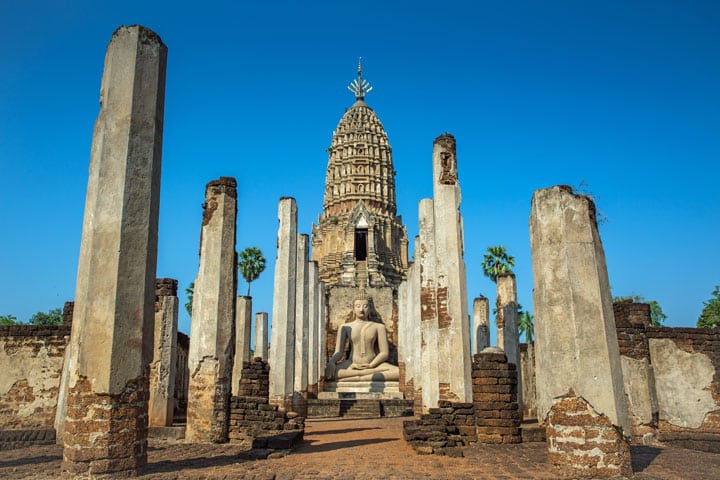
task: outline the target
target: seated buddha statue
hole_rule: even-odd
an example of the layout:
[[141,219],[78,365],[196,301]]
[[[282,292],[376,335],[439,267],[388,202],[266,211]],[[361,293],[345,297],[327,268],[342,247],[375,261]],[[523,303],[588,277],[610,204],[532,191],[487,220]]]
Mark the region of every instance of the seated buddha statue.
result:
[[325,376],[327,380],[348,382],[359,381],[397,381],[399,377],[399,371],[398,367],[387,362],[389,355],[389,347],[386,328],[382,323],[371,320],[370,315],[373,309],[368,297],[362,295],[353,301],[352,321],[344,324],[340,327],[338,332],[335,352],[327,364]]

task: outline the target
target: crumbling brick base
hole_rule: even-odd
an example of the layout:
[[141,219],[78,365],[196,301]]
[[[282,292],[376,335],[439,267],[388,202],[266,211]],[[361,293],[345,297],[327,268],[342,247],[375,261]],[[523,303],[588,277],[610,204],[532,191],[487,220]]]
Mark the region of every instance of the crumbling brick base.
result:
[[439,408],[430,408],[428,414],[423,415],[417,420],[410,420],[403,423],[403,437],[417,453],[424,454],[433,454],[460,457],[464,456],[460,447],[476,442],[474,409],[472,403],[453,403],[446,401],[439,401]]
[[473,359],[472,372],[472,382],[473,399],[477,428],[477,439],[478,443],[499,444],[521,443],[520,418],[519,406],[517,402],[517,374],[516,365],[508,363],[505,353],[501,352],[483,352],[475,355]]
[[147,424],[148,380],[146,376],[129,381],[122,393],[115,395],[97,394],[92,391],[91,384],[87,378],[80,377],[74,387],[70,388],[68,393],[67,412],[64,433],[63,470],[75,475],[86,474],[94,477],[106,475],[115,478],[135,476],[140,468],[147,463]]
[[210,358],[206,358],[201,361],[199,368],[191,376],[190,387],[188,391],[188,402],[187,415],[188,425],[185,439],[192,443],[224,443],[228,441],[229,400],[230,396],[228,378],[231,372],[225,372],[225,375],[219,377],[216,371],[218,360]]
[[286,414],[268,402],[269,374],[269,365],[257,356],[252,362],[244,362],[239,387],[239,395],[231,398],[230,403],[229,437],[230,443],[235,443],[258,449],[292,449],[297,442],[302,440],[304,432],[304,418],[292,412]]
[[568,394],[555,400],[548,415],[546,430],[548,453],[548,461],[552,469],[559,475],[565,478],[612,478],[632,474],[630,450],[628,441],[624,438],[619,427],[613,425],[608,417],[595,411],[587,401],[570,390]]

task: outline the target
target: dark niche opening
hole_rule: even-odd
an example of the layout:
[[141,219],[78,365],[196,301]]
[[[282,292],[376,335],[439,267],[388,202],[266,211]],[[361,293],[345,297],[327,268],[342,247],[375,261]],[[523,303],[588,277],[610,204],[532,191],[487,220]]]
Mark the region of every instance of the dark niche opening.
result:
[[356,261],[366,261],[367,257],[367,242],[368,230],[359,228],[355,230],[355,249],[354,247]]

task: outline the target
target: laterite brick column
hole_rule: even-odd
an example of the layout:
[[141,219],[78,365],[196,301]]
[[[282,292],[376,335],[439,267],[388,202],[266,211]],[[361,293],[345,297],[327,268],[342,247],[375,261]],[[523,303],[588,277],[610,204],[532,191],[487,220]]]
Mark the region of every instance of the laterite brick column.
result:
[[517,401],[517,368],[515,364],[508,363],[506,355],[499,349],[494,347],[489,347],[482,352],[474,356],[472,367],[472,380],[473,400],[475,411],[478,443],[500,444],[521,443],[520,420],[520,413]]
[[148,365],[152,357],[152,349],[164,96],[167,49],[157,34],[139,25],[117,28],[107,49],[101,88],[101,106],[94,131],[77,279],[67,385],[66,419],[64,425],[63,469],[73,474],[88,477],[105,476],[116,478],[135,475],[147,460],[148,390]]
[[235,178],[221,177],[206,184],[205,200],[201,232],[200,263],[194,291],[190,340],[188,356],[189,377],[186,440],[191,443],[221,443],[227,441],[229,406],[235,335],[236,268],[237,260],[235,252],[237,204],[237,184]]
[[176,372],[178,311],[179,301],[177,295],[177,289],[178,283],[176,279],[164,278],[156,280],[155,324],[153,360],[150,366],[149,426],[173,426],[175,378]]

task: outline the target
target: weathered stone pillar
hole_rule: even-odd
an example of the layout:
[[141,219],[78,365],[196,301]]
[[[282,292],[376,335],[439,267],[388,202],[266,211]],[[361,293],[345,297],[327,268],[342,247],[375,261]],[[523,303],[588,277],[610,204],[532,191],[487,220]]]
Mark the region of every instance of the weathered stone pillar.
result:
[[[70,358],[75,359],[76,355],[73,352],[73,343],[69,341],[64,354],[62,373],[58,392],[58,396],[54,426],[56,433],[56,444],[61,445],[63,444],[64,425],[67,412],[67,398],[69,375],[70,370],[69,366]],[[65,302],[63,309],[63,324],[72,327],[72,320],[74,308],[74,302]]]
[[150,365],[149,378],[150,393],[149,400],[149,426],[173,426],[174,398],[176,367],[178,313],[177,280],[169,278],[156,279],[154,342],[153,360]]
[[236,300],[235,315],[235,350],[232,374],[232,390],[233,394],[237,394],[243,367],[243,362],[249,362],[251,359],[250,355],[251,345],[252,300],[251,296],[237,296]]
[[621,364],[604,252],[597,228],[594,204],[588,197],[573,194],[570,187],[556,186],[535,191],[532,201],[530,227],[534,288],[536,375],[538,418],[542,421],[548,415],[554,398],[567,394],[570,389],[583,398],[600,414],[606,415],[614,425],[621,426],[627,436],[630,430],[624,390]]
[[[518,315],[517,292],[515,275],[511,273],[503,274],[497,276],[497,297],[496,302],[497,312],[497,346],[503,350],[509,363],[515,364],[517,368],[518,383],[522,385],[520,363],[518,321]],[[518,389],[518,403],[522,405],[521,389]]]
[[523,420],[532,419],[537,419],[536,393],[535,356],[534,341],[530,343],[524,343],[520,344],[520,365],[518,369],[520,376],[519,392],[521,392],[522,401],[520,410],[522,415]]
[[324,384],[324,370],[328,360],[326,345],[326,322],[328,321],[326,307],[326,293],[325,284],[322,282],[318,282],[317,290],[316,290],[318,310],[318,322],[317,326],[318,334],[318,355],[317,359],[318,371],[318,382],[317,391],[319,392],[323,390]]
[[489,316],[489,303],[487,298],[481,295],[473,300],[473,313],[474,341],[474,353],[477,354],[490,345]]
[[308,377],[307,381],[308,385],[308,393],[315,398],[318,392],[319,371],[320,373],[318,358],[320,354],[319,319],[319,300],[318,291],[319,287],[318,266],[317,262],[312,261],[308,263],[308,316],[309,320],[308,329]]
[[420,275],[421,364],[420,368],[422,373],[419,386],[422,390],[422,413],[427,413],[430,408],[436,408],[440,399],[440,369],[447,365],[440,366],[439,335],[437,308],[437,301],[435,227],[435,219],[433,211],[433,199],[422,199],[419,204],[419,247],[415,253],[416,261],[419,265]]
[[276,405],[285,410],[291,410],[294,384],[295,340],[295,312],[297,253],[297,209],[295,199],[290,197],[282,197],[279,203],[278,213],[279,223],[277,244],[278,248],[275,266],[271,336],[269,353],[270,373],[269,400],[271,404]]
[[67,415],[64,426],[63,469],[76,474],[91,476],[102,475],[128,476],[146,463],[148,395],[148,364],[152,358],[155,284],[165,77],[167,49],[157,34],[139,25],[117,28],[107,49],[101,88],[101,106],[94,132],[78,271],[71,343],[72,358],[68,361],[68,380]]
[[440,396],[443,400],[470,402],[472,397],[471,384],[470,330],[469,323],[465,264],[464,263],[463,226],[459,208],[461,200],[456,157],[456,144],[453,136],[446,133],[436,138],[433,147],[433,179],[436,257],[437,263],[437,313],[439,332],[440,358],[444,362],[440,367]]
[[[423,335],[421,317],[421,270],[417,254],[413,268],[408,275],[408,280],[410,287],[408,293],[408,314],[410,319],[412,319],[412,323],[409,327],[412,333],[411,341],[413,346],[412,354],[413,374],[413,397],[411,397],[414,401],[413,409],[415,414],[421,414],[423,410],[422,405],[422,379],[425,373],[422,369],[422,361],[423,349],[421,344]],[[414,252],[420,251],[420,240],[418,235],[414,240]]]
[[[411,333],[408,327],[411,322],[408,318],[408,281],[404,280],[398,287],[398,356],[399,378],[399,388],[406,398],[408,398],[408,388],[412,383],[412,360],[407,357],[412,353],[411,337]],[[413,266],[411,264],[406,275],[410,277]]]
[[295,350],[293,404],[293,410],[301,415],[306,417],[307,409],[308,367],[309,356],[308,352],[309,342],[309,306],[310,302],[309,291],[309,238],[307,234],[299,234],[297,239],[296,296],[295,327]]
[[255,316],[255,352],[254,357],[259,357],[265,361],[267,361],[268,355],[268,338],[267,334],[268,326],[268,312],[258,312]]
[[237,202],[236,179],[227,177],[207,183],[201,231],[200,264],[195,284],[188,360],[190,375],[188,390],[186,441],[190,443],[217,443],[226,442],[228,437],[228,404],[230,395],[234,344],[235,301],[237,288],[235,255]]

